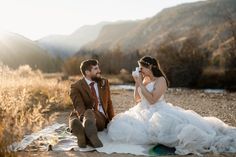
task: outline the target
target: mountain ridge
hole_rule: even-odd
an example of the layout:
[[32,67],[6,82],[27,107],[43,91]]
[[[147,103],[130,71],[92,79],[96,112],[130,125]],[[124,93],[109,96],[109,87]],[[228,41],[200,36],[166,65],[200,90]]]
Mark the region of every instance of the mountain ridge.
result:
[[108,24],[110,22],[101,22],[94,25],[85,25],[79,28],[70,34],[66,35],[58,35],[56,34],[47,36],[36,41],[41,48],[48,51],[51,55],[55,56],[59,56],[63,58],[66,58],[72,55],[78,51],[83,44],[84,46],[84,44],[94,40],[98,35],[98,34],[104,25]]
[[[121,30],[117,30],[117,25],[110,25],[109,29],[105,25],[104,27],[99,35],[96,40],[85,45],[81,48],[84,52],[87,49],[97,51],[108,51],[114,49],[118,46],[125,52],[133,51],[137,49],[144,51],[155,49],[171,35],[175,37],[175,40],[180,40],[181,38],[190,37],[194,31],[198,32],[200,38],[201,44],[210,47],[218,47],[218,39],[215,39],[215,35],[216,31],[219,39],[223,36],[221,35],[228,31],[221,28],[225,27],[226,22],[223,16],[224,16],[222,12],[227,8],[232,13],[232,17],[235,17],[236,13],[236,1],[230,0],[209,0],[207,1],[202,1],[178,5],[173,7],[164,9],[153,17],[138,21],[136,21],[136,26],[131,27],[125,31],[128,31],[119,34],[121,35],[114,38],[108,38],[112,37],[112,33],[117,34]],[[123,25],[128,25],[132,23],[127,22]],[[78,50],[78,55],[80,52]],[[109,39],[109,42],[106,40]],[[216,49],[212,50],[215,51]]]

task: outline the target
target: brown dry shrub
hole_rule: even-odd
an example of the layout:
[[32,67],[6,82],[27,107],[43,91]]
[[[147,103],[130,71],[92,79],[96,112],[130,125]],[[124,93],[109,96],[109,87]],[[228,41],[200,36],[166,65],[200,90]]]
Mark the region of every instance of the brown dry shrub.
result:
[[0,153],[6,154],[0,156],[4,156],[11,153],[7,148],[10,144],[21,139],[25,134],[31,133],[40,129],[44,126],[48,124],[53,117],[53,112],[71,107],[70,99],[68,94],[69,82],[60,82],[56,79],[43,79],[41,71],[34,71],[30,68],[28,66],[20,67],[16,70],[12,70],[5,66],[1,64],[0,67],[0,110],[1,114],[0,127],[1,136],[0,145]]

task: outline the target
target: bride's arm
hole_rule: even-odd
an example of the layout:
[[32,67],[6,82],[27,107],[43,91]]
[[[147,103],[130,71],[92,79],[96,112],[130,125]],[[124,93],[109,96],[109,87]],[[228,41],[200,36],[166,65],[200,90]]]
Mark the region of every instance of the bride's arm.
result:
[[139,85],[135,84],[134,97],[135,102],[137,103],[141,101],[141,98],[138,92],[138,86]]
[[165,92],[167,88],[167,86],[166,81],[164,77],[160,77],[156,82],[155,85],[154,90],[151,92],[148,91],[144,85],[144,84],[141,83],[140,85],[141,91],[143,95],[148,101],[151,105],[152,104],[156,103]]
[[137,76],[133,77],[135,82],[134,98],[134,99],[136,103],[139,103],[141,100],[141,98],[138,91],[138,87],[139,87],[141,83],[144,84],[148,83],[147,82],[147,79],[146,78],[142,78],[142,75]]

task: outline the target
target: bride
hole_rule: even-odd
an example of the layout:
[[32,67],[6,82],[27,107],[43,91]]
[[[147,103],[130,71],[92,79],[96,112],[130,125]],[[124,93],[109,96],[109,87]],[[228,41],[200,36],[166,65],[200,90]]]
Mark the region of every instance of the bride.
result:
[[164,94],[168,86],[168,82],[166,76],[162,71],[156,59],[148,56],[145,56],[138,61],[140,70],[140,74],[137,76],[133,76],[135,81],[135,88],[134,95],[137,105],[129,110],[115,116],[108,126],[108,136],[114,141],[125,143],[140,144],[157,144],[157,143],[165,145],[169,147],[175,147],[176,151],[175,153],[183,155],[191,153],[198,154],[208,152],[236,152],[236,128],[229,126],[218,119],[214,117],[203,117],[193,111],[183,109],[166,102],[165,103]]

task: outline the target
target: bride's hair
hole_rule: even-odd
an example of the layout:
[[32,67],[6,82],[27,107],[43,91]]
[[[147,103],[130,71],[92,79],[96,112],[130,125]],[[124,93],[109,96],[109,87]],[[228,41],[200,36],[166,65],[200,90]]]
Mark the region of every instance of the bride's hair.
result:
[[161,68],[159,62],[154,58],[150,56],[145,56],[141,58],[138,62],[139,63],[143,66],[147,68],[150,68],[152,72],[155,77],[159,77],[163,76],[165,78],[167,85],[168,86],[169,86],[169,82],[165,74]]

